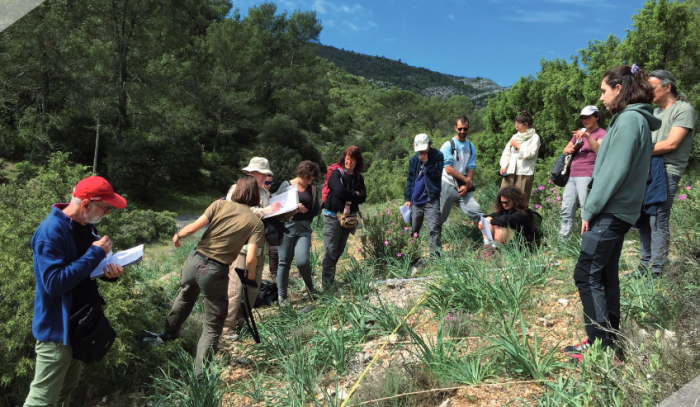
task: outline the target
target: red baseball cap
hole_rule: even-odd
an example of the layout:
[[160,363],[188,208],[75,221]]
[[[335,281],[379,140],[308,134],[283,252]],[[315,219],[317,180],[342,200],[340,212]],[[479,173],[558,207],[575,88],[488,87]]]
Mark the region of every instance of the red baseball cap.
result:
[[80,181],[75,187],[73,191],[73,196],[82,199],[87,199],[91,201],[103,201],[117,209],[122,209],[126,207],[127,201],[119,195],[115,193],[111,185],[103,178],[99,176],[91,176]]

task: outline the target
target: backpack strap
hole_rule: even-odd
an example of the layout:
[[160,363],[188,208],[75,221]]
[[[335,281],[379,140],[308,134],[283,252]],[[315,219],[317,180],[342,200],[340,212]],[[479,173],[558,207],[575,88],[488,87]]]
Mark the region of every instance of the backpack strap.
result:
[[456,161],[459,161],[459,158],[457,154],[456,153],[456,144],[454,140],[454,138],[450,138],[449,140],[451,147],[451,153]]

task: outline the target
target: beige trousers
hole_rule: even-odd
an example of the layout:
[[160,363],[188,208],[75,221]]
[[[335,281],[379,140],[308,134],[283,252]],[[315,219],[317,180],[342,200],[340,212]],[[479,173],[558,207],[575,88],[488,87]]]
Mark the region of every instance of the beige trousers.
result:
[[[237,329],[242,327],[245,323],[245,315],[240,302],[245,298],[243,290],[245,289],[234,269],[235,268],[246,269],[245,255],[240,253],[233,265],[235,266],[230,268],[228,283],[228,314],[224,324],[223,335],[235,334]],[[265,264],[265,250],[263,254],[257,258],[256,273],[255,281],[259,287],[262,280],[263,271]],[[248,287],[247,286],[248,293],[249,307],[252,307],[258,294],[259,288]]]

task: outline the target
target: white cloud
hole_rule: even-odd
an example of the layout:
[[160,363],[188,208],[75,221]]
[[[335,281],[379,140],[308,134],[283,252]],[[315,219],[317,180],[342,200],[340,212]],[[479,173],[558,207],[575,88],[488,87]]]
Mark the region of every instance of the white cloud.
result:
[[369,27],[376,28],[378,27],[378,24],[375,22],[371,20],[367,22],[367,24]]
[[323,0],[315,0],[311,7],[311,8],[315,10],[319,13],[321,14],[325,14],[327,13],[326,6],[326,2]]
[[559,10],[561,11],[537,11],[517,9],[513,11],[517,14],[503,17],[503,20],[524,23],[562,23],[571,22],[580,19],[580,14],[576,12]]
[[447,17],[451,20],[455,20],[455,16],[451,14],[448,14]]
[[326,27],[330,28],[335,26],[335,22],[334,21],[329,19],[330,20],[322,20],[322,24],[324,28]]

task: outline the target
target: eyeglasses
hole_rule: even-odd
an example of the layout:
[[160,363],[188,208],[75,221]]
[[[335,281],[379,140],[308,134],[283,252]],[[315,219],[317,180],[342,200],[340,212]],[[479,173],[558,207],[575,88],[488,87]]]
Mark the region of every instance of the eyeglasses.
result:
[[267,185],[272,185],[273,181],[265,181],[264,184]]
[[91,201],[89,202],[96,206],[100,208],[103,212],[103,213],[107,213],[111,211],[111,206],[109,205],[105,206],[99,205],[94,201]]
[[457,127],[457,131],[460,132],[467,132],[469,131],[469,127]]
[[509,203],[509,201],[500,201],[500,204],[503,205],[508,205]]

